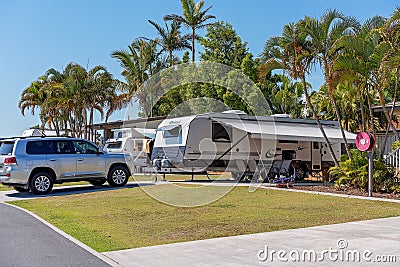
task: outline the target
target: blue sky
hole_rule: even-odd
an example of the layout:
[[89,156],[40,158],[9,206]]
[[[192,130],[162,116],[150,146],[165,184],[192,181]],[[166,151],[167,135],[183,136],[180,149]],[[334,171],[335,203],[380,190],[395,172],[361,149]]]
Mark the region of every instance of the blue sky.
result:
[[[0,0],[0,113],[1,118],[0,137],[20,135],[23,130],[40,122],[38,116],[32,116],[29,112],[23,117],[17,105],[22,91],[33,81],[43,74],[50,68],[61,70],[70,62],[75,62],[90,68],[96,65],[104,65],[116,77],[122,79],[120,75],[121,69],[117,61],[109,57],[112,51],[126,48],[135,37],[145,36],[151,38],[155,37],[155,29],[147,22],[148,18],[161,24],[164,15],[173,13],[181,14],[180,0],[155,0],[151,1],[117,0],[110,1],[100,0],[95,1],[87,0],[52,1],[48,0]],[[322,0],[283,0],[279,1],[245,0],[205,0],[205,6],[213,6],[209,13],[215,15],[217,19],[230,22],[244,41],[248,42],[249,51],[257,56],[262,50],[264,43],[269,37],[280,34],[284,24],[301,19],[306,15],[319,17],[329,8],[336,8],[348,15],[354,16],[361,22],[375,15],[389,16],[398,4],[398,1],[390,0],[381,1],[373,0],[338,0],[334,1]],[[315,74],[311,79],[312,86],[319,87],[322,81],[321,74]],[[119,113],[112,117],[111,120],[123,119],[123,114]]]

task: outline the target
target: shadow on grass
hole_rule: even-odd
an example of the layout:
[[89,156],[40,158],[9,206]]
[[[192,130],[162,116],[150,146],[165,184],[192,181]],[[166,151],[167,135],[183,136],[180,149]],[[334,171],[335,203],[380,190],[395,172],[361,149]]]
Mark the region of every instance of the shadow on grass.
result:
[[6,193],[5,196],[10,199],[6,200],[8,201],[28,199],[43,198],[57,196],[62,196],[75,195],[87,193],[107,191],[113,190],[117,190],[129,188],[137,188],[143,186],[150,186],[156,184],[148,182],[150,183],[129,183],[123,187],[112,187],[107,184],[102,186],[84,185],[72,186],[58,187],[54,187],[51,193],[47,195],[35,195],[31,193],[27,192],[16,192]]

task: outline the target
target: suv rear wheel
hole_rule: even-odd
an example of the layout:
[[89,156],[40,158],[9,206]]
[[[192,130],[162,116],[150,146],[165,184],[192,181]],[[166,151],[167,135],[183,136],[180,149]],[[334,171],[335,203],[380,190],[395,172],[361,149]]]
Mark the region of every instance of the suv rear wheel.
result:
[[108,183],[112,186],[124,186],[128,182],[130,174],[128,170],[125,166],[119,165],[110,169],[107,179]]
[[52,176],[50,173],[46,172],[39,172],[33,176],[30,182],[30,187],[31,191],[35,194],[47,194],[52,191],[53,185],[53,181]]

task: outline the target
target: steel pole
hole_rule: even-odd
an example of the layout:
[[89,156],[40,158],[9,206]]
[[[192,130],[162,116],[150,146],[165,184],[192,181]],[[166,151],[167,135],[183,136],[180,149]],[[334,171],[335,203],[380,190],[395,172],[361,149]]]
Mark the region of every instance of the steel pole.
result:
[[368,196],[371,197],[372,197],[373,183],[372,179],[373,171],[373,150],[370,152],[368,152],[368,158],[369,162],[368,167]]

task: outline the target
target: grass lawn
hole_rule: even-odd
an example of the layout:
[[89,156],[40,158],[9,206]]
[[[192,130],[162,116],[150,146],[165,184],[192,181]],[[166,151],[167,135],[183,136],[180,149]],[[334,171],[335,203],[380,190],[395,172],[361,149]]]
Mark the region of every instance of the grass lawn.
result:
[[[227,236],[280,230],[314,226],[394,216],[400,216],[400,204],[394,203],[361,200],[301,193],[259,189],[251,194],[246,187],[237,187],[224,197],[213,203],[203,206],[192,208],[180,208],[163,204],[150,197],[139,188],[133,188],[65,196],[58,196],[47,198],[12,202],[12,204],[28,209],[96,250],[101,252],[170,243]],[[157,185],[158,190],[173,190],[171,185]]]

